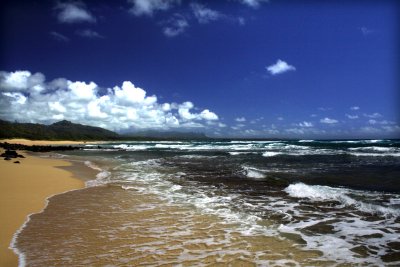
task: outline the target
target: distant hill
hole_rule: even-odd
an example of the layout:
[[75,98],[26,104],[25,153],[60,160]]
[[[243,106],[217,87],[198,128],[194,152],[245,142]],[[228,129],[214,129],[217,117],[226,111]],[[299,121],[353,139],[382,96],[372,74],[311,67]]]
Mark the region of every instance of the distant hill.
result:
[[65,120],[48,125],[28,123],[19,123],[0,120],[0,139],[13,138],[22,138],[34,140],[85,140],[89,141],[93,140],[107,140],[105,141],[119,140],[200,140],[210,139],[203,133],[169,131],[156,131],[152,130],[130,133],[122,135],[102,128],[73,123]]
[[117,140],[121,137],[117,133],[98,127],[76,124],[65,120],[49,125],[27,123],[7,122],[9,121],[0,120],[0,138],[23,138],[35,140],[107,140]]

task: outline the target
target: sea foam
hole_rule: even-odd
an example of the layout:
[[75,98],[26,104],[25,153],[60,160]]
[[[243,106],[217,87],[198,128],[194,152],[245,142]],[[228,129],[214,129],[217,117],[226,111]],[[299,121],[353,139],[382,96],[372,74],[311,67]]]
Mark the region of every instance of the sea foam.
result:
[[315,185],[307,185],[303,183],[298,183],[294,184],[291,184],[283,190],[290,195],[289,196],[296,198],[304,198],[308,199],[312,201],[335,201],[339,202],[342,206],[351,206],[360,211],[372,214],[378,214],[386,216],[393,216],[397,217],[400,216],[400,210],[389,207],[386,207],[357,200],[349,196],[351,194],[359,194],[361,195],[366,193],[364,192],[357,192],[356,190],[352,190],[341,188],[335,188],[327,186]]

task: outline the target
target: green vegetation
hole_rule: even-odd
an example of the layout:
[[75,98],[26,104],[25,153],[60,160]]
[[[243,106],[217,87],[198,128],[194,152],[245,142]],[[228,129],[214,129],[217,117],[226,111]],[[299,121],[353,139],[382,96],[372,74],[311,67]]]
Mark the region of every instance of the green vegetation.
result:
[[49,125],[11,122],[0,120],[0,139],[13,138],[22,138],[34,140],[66,140],[89,141],[137,141],[160,140],[203,140],[210,139],[204,133],[181,132],[155,131],[145,131],[120,135],[119,134],[102,128],[78,124],[73,123],[65,120]]
[[85,140],[89,141],[96,140],[119,140],[120,136],[116,133],[99,127],[95,127],[77,124],[64,120],[50,125],[46,125],[29,123],[14,123],[2,120],[0,120],[0,138],[24,138],[34,140]]

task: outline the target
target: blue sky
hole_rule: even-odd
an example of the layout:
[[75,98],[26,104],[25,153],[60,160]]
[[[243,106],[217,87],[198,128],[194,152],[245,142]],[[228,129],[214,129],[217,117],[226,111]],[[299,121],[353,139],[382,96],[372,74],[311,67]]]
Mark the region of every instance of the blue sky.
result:
[[399,78],[399,25],[400,5],[395,1],[337,1],[233,0],[221,1],[135,0],[113,1],[10,1],[1,9],[0,118],[25,122],[51,123],[61,119],[103,127],[118,131],[133,131],[147,129],[170,130],[186,130],[206,133],[211,136],[319,138],[373,138],[400,137]]

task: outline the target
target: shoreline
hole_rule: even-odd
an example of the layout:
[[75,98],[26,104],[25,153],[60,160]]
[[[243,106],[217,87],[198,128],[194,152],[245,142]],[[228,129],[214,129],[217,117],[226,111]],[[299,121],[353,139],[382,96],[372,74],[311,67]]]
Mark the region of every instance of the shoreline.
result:
[[[49,201],[52,196],[84,188],[86,183],[80,177],[85,171],[86,166],[75,163],[60,159],[48,158],[42,158],[32,153],[17,151],[26,158],[18,158],[19,164],[13,162],[16,160],[7,161],[0,158],[0,168],[2,175],[0,182],[0,219],[2,223],[0,230],[0,266],[19,266],[18,260],[24,261],[17,249],[12,247],[15,238],[29,220],[30,215],[42,212],[46,207]],[[46,141],[40,141],[40,145],[60,144],[60,141]],[[25,140],[27,145],[35,145],[37,141],[33,141]],[[13,139],[16,144],[21,139]],[[65,145],[69,141],[61,141]],[[83,169],[79,171],[74,171],[74,169]],[[1,149],[1,153],[5,150]]]
[[0,139],[0,143],[18,144],[23,145],[34,146],[32,145],[39,146],[43,146],[64,145],[74,145],[93,144],[100,144],[105,142],[103,141],[78,141],[64,140],[60,141],[44,140],[34,140],[15,138],[11,138],[13,139]]

